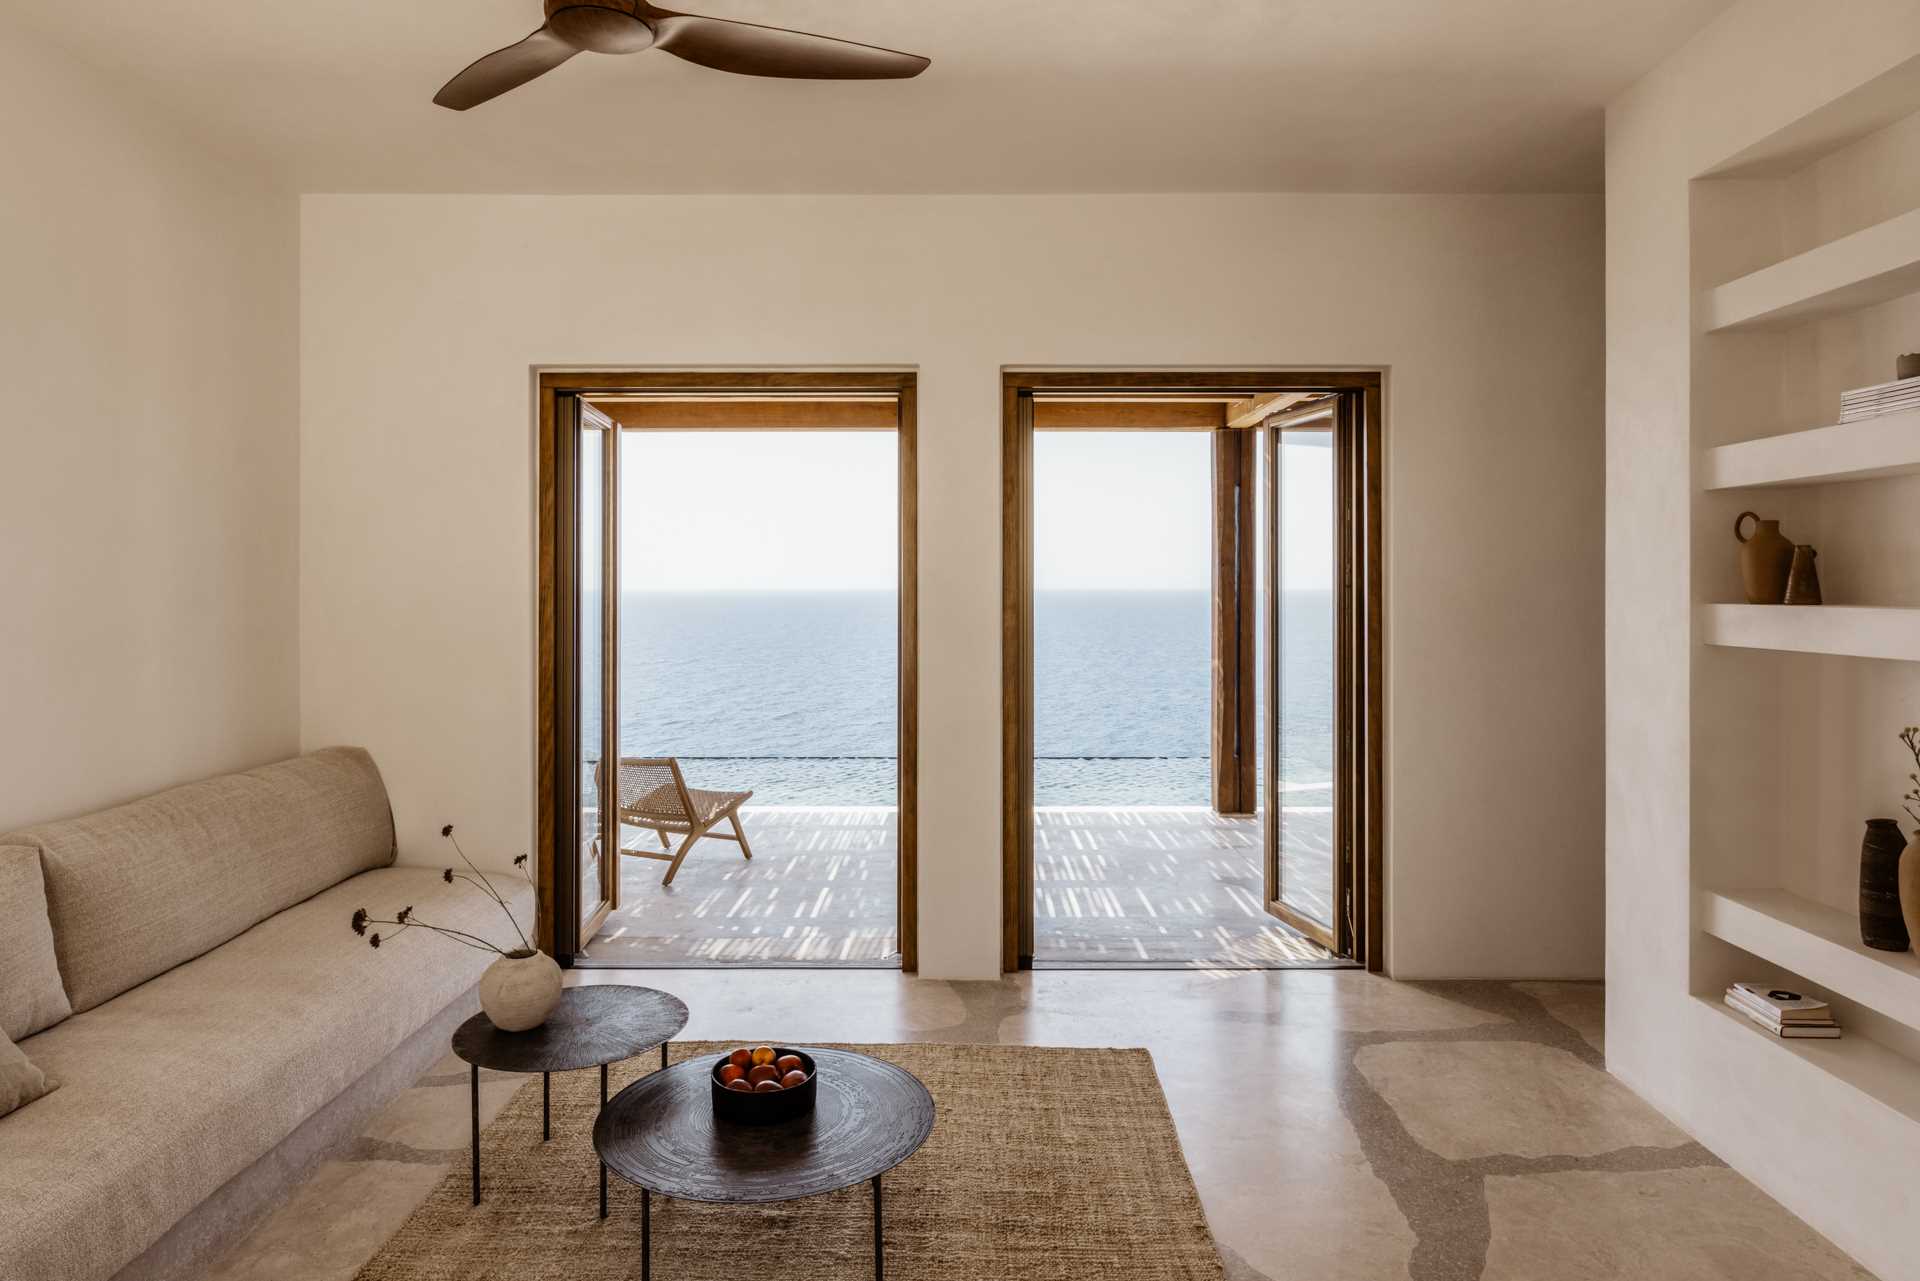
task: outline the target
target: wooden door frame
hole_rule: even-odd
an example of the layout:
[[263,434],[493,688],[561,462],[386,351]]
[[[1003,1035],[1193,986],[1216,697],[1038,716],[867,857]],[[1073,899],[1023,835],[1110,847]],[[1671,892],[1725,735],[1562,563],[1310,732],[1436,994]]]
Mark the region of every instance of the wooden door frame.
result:
[[1210,432],[1212,480],[1212,580],[1210,594],[1212,662],[1210,724],[1211,800],[1215,813],[1225,816],[1253,816],[1261,794],[1255,750],[1258,710],[1254,679],[1258,621],[1251,605],[1255,598],[1255,478],[1261,433],[1253,430],[1219,427]]
[[[1034,802],[1033,653],[1033,440],[1035,393],[1206,395],[1232,393],[1259,410],[1262,397],[1304,392],[1345,392],[1357,396],[1362,420],[1344,493],[1354,500],[1345,543],[1359,577],[1350,618],[1342,617],[1361,660],[1338,696],[1352,713],[1357,772],[1351,831],[1354,889],[1353,958],[1375,972],[1384,969],[1384,710],[1383,375],[1381,370],[1002,370],[1002,971],[1031,967]],[[1231,415],[1226,425],[1257,427],[1267,415]]]
[[[561,858],[579,855],[573,823],[573,779],[562,769],[559,730],[575,697],[573,664],[560,661],[572,648],[578,597],[571,538],[561,536],[577,520],[572,445],[563,440],[563,400],[568,397],[631,393],[819,395],[879,393],[897,398],[899,536],[897,765],[898,811],[897,927],[903,971],[917,971],[918,659],[918,553],[917,374],[911,371],[698,371],[598,370],[538,372],[536,383],[537,586],[536,877],[542,909],[537,941],[563,964],[570,964],[577,945],[578,913],[572,878],[558,875]],[[821,430],[823,425],[774,429]]]

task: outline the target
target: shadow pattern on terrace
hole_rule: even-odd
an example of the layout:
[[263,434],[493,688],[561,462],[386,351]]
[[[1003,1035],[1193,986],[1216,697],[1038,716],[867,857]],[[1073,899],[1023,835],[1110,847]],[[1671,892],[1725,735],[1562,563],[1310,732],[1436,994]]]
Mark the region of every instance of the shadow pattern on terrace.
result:
[[[694,965],[891,967],[899,963],[895,922],[898,812],[882,806],[750,806],[741,812],[755,855],[746,861],[730,843],[702,844],[689,856],[672,886],[662,886],[659,862],[623,857],[621,901],[578,963],[596,966],[647,967]],[[1345,964],[1263,909],[1259,820],[1220,816],[1203,807],[1041,806],[1035,812],[1036,965],[1173,968],[1267,968]],[[1308,887],[1328,885],[1330,814],[1306,805],[1282,810],[1287,832],[1283,885]],[[623,840],[632,848],[658,849],[652,833],[628,829]],[[1307,888],[1297,905],[1324,910]]]

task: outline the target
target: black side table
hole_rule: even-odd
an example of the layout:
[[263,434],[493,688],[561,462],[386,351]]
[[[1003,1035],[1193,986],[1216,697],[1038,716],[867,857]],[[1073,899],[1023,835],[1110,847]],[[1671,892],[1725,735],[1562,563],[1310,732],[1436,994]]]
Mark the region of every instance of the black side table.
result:
[[715,1059],[705,1056],[652,1073],[624,1088],[599,1114],[593,1138],[603,1166],[641,1188],[642,1281],[651,1278],[651,1195],[714,1203],[751,1204],[793,1200],[870,1182],[873,1195],[875,1281],[884,1279],[882,1176],[916,1152],[932,1132],[936,1109],[929,1093],[917,1077],[896,1065],[849,1051],[809,1048],[819,1074],[815,1112],[774,1126],[742,1126],[714,1118],[709,1074]]
[[[668,1044],[688,1022],[688,1008],[677,997],[649,988],[612,984],[567,987],[545,1023],[523,1032],[506,1032],[495,1027],[484,1013],[473,1016],[458,1028],[452,1038],[453,1053],[471,1065],[472,1196],[475,1206],[481,1201],[479,1094],[479,1069],[530,1074],[537,1071],[543,1076],[543,1141],[551,1140],[550,1073],[599,1066],[602,1109],[607,1101],[609,1064],[631,1058],[658,1045],[662,1068],[666,1068]],[[601,1216],[606,1216],[606,1166],[599,1171]]]

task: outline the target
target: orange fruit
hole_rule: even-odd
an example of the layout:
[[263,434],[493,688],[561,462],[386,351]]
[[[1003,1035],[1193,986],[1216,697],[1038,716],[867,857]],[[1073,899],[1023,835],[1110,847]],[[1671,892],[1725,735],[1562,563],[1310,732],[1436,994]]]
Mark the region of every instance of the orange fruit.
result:
[[753,1064],[752,1052],[744,1047],[732,1051],[728,1057],[730,1064],[744,1071]]
[[744,1078],[737,1077],[725,1083],[725,1088],[732,1091],[745,1092],[752,1092],[753,1088]]
[[783,1074],[803,1069],[803,1061],[795,1054],[786,1054],[778,1057],[775,1064]]
[[796,1069],[787,1072],[780,1080],[781,1088],[793,1088],[805,1083],[807,1078],[804,1071]]
[[719,1070],[719,1078],[722,1084],[729,1084],[743,1077],[745,1073],[742,1068],[730,1062]]
[[778,1069],[769,1064],[763,1064],[752,1067],[747,1075],[747,1080],[756,1086],[764,1082],[770,1081],[777,1082],[779,1078]]
[[782,1088],[778,1081],[770,1079],[763,1079],[753,1087],[754,1092],[777,1092]]
[[753,1049],[751,1053],[751,1063],[756,1066],[773,1064],[776,1056],[774,1051],[771,1047],[763,1045]]

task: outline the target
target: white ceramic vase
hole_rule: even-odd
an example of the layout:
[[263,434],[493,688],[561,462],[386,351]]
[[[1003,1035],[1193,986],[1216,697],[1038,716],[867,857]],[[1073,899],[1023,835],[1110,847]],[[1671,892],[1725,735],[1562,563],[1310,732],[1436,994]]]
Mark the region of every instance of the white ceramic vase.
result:
[[489,1020],[500,1030],[514,1032],[529,1030],[543,1023],[559,999],[562,988],[562,970],[552,958],[540,951],[522,951],[500,957],[487,968],[479,982],[480,1003]]

